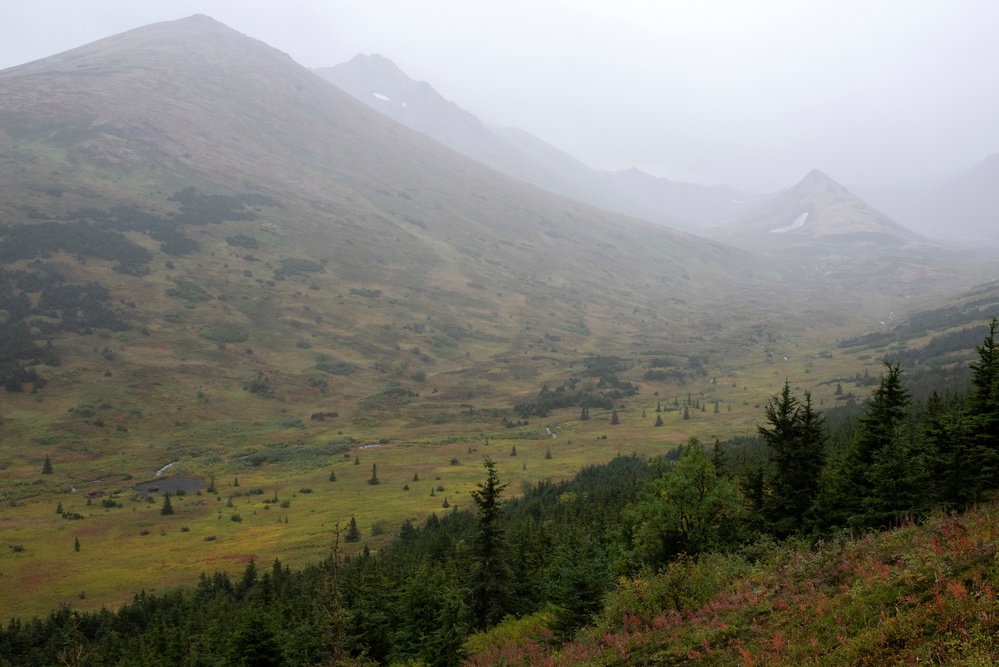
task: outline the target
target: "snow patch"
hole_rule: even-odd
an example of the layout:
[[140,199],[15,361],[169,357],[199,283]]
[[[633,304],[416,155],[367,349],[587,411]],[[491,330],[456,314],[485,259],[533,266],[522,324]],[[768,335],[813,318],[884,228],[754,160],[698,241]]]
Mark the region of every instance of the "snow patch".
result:
[[729,200],[733,203],[740,204],[740,205],[745,203],[744,201],[733,199]]
[[408,106],[408,102],[403,102],[401,106],[405,108],[406,107]]
[[796,218],[790,225],[776,229],[771,230],[770,233],[783,233],[800,228],[804,225],[809,213],[807,211]]
[[374,95],[373,96],[380,100],[385,101],[389,101],[390,99],[389,97],[377,92],[372,94]]
[[177,464],[180,461],[175,461],[166,465],[155,472],[155,477],[159,477],[167,470],[171,467]]

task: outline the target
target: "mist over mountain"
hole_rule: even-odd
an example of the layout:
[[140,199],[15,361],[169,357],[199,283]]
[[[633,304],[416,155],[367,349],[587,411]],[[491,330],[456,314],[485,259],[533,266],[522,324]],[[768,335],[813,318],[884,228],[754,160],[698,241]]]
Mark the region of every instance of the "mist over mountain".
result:
[[928,237],[953,244],[974,247],[999,245],[999,199],[995,196],[999,189],[999,154],[993,154],[974,167],[944,182],[917,187],[906,187],[889,190],[872,190],[867,196],[881,208],[911,228]]
[[378,111],[475,160],[544,189],[605,209],[691,231],[698,231],[731,219],[771,196],[742,192],[727,186],[709,187],[652,176],[637,169],[609,173],[593,170],[577,159],[524,131],[514,128],[490,129],[476,117],[445,99],[427,83],[414,81],[384,56],[358,54],[349,61],[333,67],[316,69],[317,73]]

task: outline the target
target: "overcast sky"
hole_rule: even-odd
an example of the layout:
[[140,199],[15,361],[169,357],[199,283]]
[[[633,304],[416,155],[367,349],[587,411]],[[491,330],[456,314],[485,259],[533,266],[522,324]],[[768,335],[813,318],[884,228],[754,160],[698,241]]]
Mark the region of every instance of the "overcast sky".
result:
[[379,53],[489,124],[522,128],[600,170],[635,166],[660,176],[706,184],[725,183],[749,190],[772,191],[788,187],[816,167],[849,187],[862,189],[946,178],[970,168],[999,148],[999,2],[984,0],[288,0],[36,0],[6,3],[0,23],[0,69],[41,58],[142,25],[202,13],[280,49],[307,67],[333,66],[359,53]]

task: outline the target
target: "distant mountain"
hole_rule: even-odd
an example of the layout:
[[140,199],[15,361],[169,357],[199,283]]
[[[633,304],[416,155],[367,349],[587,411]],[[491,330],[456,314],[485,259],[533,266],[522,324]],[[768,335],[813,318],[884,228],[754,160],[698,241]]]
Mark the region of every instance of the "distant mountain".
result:
[[801,276],[819,276],[832,281],[848,292],[878,290],[885,294],[929,293],[958,273],[972,270],[980,281],[987,280],[994,271],[994,262],[986,258],[971,259],[967,256],[921,237],[867,204],[821,171],[813,170],[802,181],[763,205],[754,213],[714,231],[713,238],[767,256],[768,260],[796,270]]
[[414,81],[384,56],[359,54],[349,61],[333,67],[316,69],[317,73],[379,112],[481,163],[547,190],[594,206],[691,231],[698,231],[731,219],[770,196],[741,192],[726,186],[707,187],[655,177],[636,169],[610,173],[593,170],[577,159],[517,128],[490,129],[472,114],[444,98],[427,83]]
[[999,153],[990,156],[971,169],[945,182],[921,188],[902,188],[889,191],[877,191],[870,193],[870,198],[899,221],[929,237],[950,243],[976,247],[999,245]]
[[758,250],[827,248],[848,245],[870,244],[882,248],[894,248],[910,245],[921,245],[925,242],[919,237],[868,205],[819,170],[813,170],[800,182],[761,206],[751,215],[716,230],[714,237],[734,244],[740,247]]

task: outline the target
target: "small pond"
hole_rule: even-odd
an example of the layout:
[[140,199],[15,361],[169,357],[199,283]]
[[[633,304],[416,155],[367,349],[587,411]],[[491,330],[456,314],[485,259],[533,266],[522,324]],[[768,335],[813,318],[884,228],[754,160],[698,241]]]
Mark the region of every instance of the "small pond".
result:
[[207,485],[204,481],[196,478],[177,476],[179,477],[162,477],[139,484],[133,487],[136,491],[145,495],[152,493],[160,493],[158,494],[170,493],[176,495],[179,490],[185,493],[193,493],[197,491],[206,489]]

